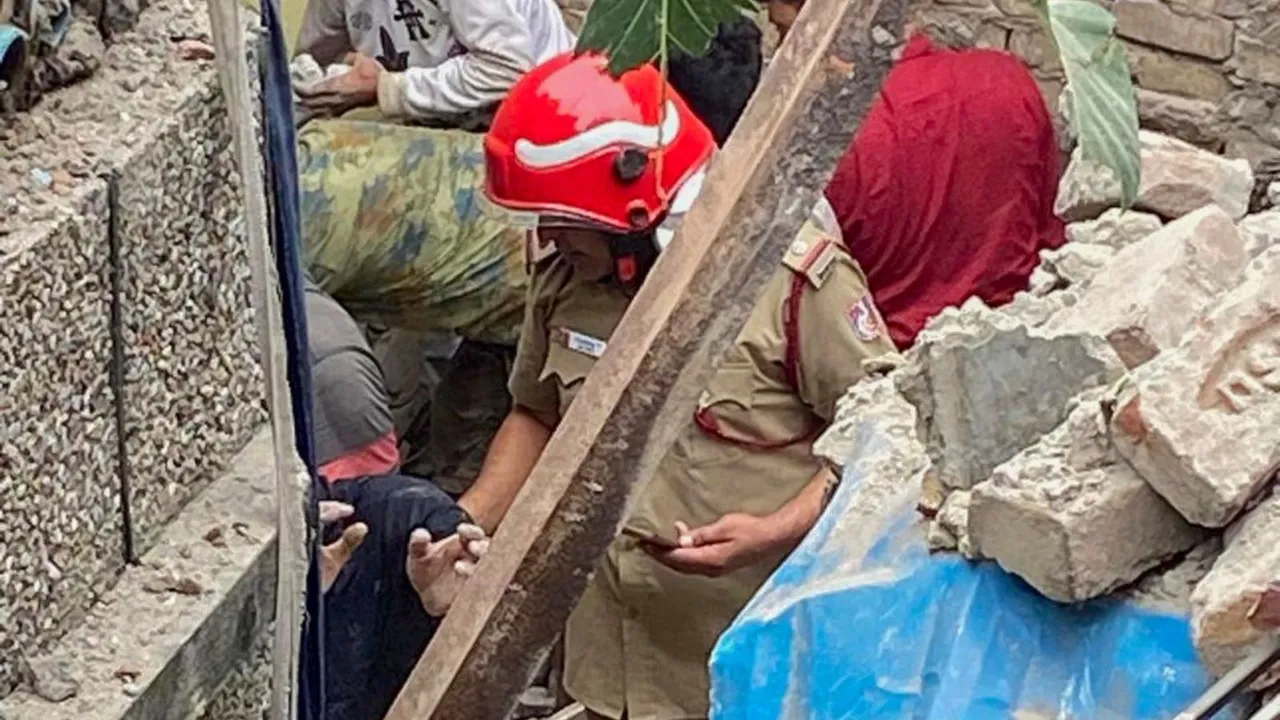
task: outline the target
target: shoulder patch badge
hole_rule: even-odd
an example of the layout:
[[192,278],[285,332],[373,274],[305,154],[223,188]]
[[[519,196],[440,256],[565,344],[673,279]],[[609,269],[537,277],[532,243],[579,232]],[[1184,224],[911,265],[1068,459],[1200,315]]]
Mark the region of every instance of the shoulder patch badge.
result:
[[851,304],[845,314],[848,319],[856,337],[863,342],[871,342],[879,338],[881,334],[881,324],[872,302],[870,293],[864,293],[860,299]]

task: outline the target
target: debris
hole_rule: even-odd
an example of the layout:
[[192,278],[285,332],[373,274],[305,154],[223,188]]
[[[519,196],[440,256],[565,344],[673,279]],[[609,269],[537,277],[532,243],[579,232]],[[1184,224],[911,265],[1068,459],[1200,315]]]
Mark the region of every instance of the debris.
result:
[[122,693],[129,697],[137,697],[141,695],[143,688],[139,684],[132,682],[122,685]]
[[1108,210],[1095,220],[1091,220],[1069,224],[1066,228],[1066,235],[1070,243],[1083,243],[1109,246],[1118,251],[1143,239],[1161,228],[1163,223],[1157,215],[1136,211],[1126,211],[1116,207]]
[[1187,523],[1115,453],[1109,440],[1099,399],[1103,392],[1094,391],[1079,399],[1063,424],[1036,443],[995,469],[990,480],[975,485],[968,515],[968,535],[978,555],[996,560],[1004,569],[1021,577],[1045,596],[1061,602],[1077,602],[1100,596],[1134,580],[1167,559],[1192,547],[1203,538],[1201,531]]
[[957,550],[963,556],[971,559],[977,557],[972,547],[968,532],[968,517],[971,505],[971,491],[955,490],[947,496],[930,528],[930,538],[934,533],[952,538],[954,542],[948,549]]
[[923,516],[931,519],[935,517],[941,509],[950,491],[940,481],[936,472],[931,468],[923,475],[921,494],[917,504],[917,511]]
[[1177,348],[1167,351],[1134,373],[1117,402],[1111,430],[1118,450],[1152,486],[1192,523],[1220,528],[1234,519],[1266,483],[1280,459],[1280,443],[1276,442],[1275,428],[1280,426],[1280,247],[1267,253],[1250,267],[1242,283],[1196,324]]
[[203,586],[198,581],[191,577],[187,576],[182,576],[173,583],[170,589],[174,592],[182,595],[191,596],[198,596],[204,592]]
[[193,38],[184,38],[176,41],[174,53],[179,60],[186,61],[200,61],[217,59],[214,47],[206,41]]
[[[1135,207],[1172,220],[1211,203],[1219,204],[1234,220],[1243,217],[1247,212],[1254,185],[1254,174],[1247,160],[1224,158],[1177,139],[1144,130],[1140,131],[1141,149],[1141,182]],[[1055,212],[1069,222],[1087,220],[1121,204],[1120,185],[1113,172],[1107,168],[1084,159],[1078,146],[1061,181]]]
[[943,485],[964,490],[989,477],[992,470],[1059,424],[1065,417],[1066,402],[1085,389],[1109,383],[1119,377],[1124,368],[1104,338],[1082,333],[1046,333],[990,309],[973,299],[959,309],[946,309],[927,326],[907,356],[920,380],[903,386],[903,393],[916,407],[923,426],[921,433]]
[[142,675],[142,671],[136,667],[131,665],[124,665],[114,671],[113,676],[116,679],[128,682],[136,680]]
[[1182,558],[1146,574],[1124,594],[1139,606],[1185,617],[1190,611],[1190,597],[1195,587],[1207,574],[1222,551],[1222,539],[1214,535],[1188,551]]
[[836,416],[830,426],[814,444],[813,453],[837,468],[843,468],[856,442],[856,433],[860,422],[871,420],[885,429],[887,435],[894,440],[904,458],[897,466],[885,470],[897,473],[904,482],[915,474],[923,465],[924,452],[916,434],[916,410],[899,392],[900,375],[911,371],[905,366],[885,375],[869,377],[851,387],[837,404]]
[[1280,244],[1280,208],[1269,211],[1247,216],[1238,222],[1237,228],[1244,243],[1247,255],[1252,258],[1258,257],[1270,248]]
[[1222,554],[1191,595],[1191,622],[1195,644],[1208,670],[1215,675],[1222,675],[1247,656],[1256,643],[1266,636],[1248,617],[1270,584],[1280,576],[1280,497],[1273,496],[1245,515],[1230,532]]
[[32,691],[41,698],[52,703],[60,703],[77,695],[81,687],[74,675],[74,666],[70,660],[44,658],[38,659],[24,659]]
[[227,547],[227,542],[224,530],[220,524],[211,528],[204,536],[204,540],[214,547],[223,548]]
[[1041,252],[1041,268],[1058,279],[1054,289],[1062,289],[1084,285],[1111,260],[1117,250],[1107,245],[1070,242],[1057,249],[1047,249]]
[[1119,252],[1112,263],[1099,272],[1071,312],[1058,314],[1046,327],[1061,332],[1090,332],[1107,338],[1127,368],[1133,368],[1154,358],[1161,350],[1176,346],[1198,316],[1220,295],[1238,284],[1247,261],[1244,246],[1229,215],[1213,204],[1174,221],[1157,232]]

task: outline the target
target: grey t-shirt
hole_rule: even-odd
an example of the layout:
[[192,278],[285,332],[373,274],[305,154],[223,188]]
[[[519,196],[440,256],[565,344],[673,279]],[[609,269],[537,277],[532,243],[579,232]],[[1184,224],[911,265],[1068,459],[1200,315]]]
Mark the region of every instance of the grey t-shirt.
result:
[[365,448],[394,429],[387,393],[380,368],[359,326],[342,306],[309,281],[305,285],[306,308],[312,372],[314,429],[317,465],[323,465],[351,452]]

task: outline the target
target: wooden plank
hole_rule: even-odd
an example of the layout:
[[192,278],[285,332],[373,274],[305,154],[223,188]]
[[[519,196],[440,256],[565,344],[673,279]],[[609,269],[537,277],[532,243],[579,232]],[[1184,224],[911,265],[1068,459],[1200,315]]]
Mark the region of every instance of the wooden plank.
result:
[[900,39],[908,0],[809,0],[790,36],[775,57],[735,133],[712,168],[699,199],[635,299],[494,538],[492,549],[460,596],[388,714],[386,720],[491,720],[508,717],[531,676],[540,651],[553,641],[585,587],[589,574],[620,527],[629,499],[688,424],[698,395],[720,356],[735,337],[874,98],[891,63],[890,48],[872,41],[871,29]]

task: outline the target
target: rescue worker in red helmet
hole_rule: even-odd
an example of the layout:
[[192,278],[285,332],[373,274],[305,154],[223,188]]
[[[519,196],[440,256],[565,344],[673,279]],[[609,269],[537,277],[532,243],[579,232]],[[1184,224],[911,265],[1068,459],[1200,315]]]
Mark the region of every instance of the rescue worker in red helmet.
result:
[[[624,533],[612,544],[568,623],[565,640],[565,688],[597,718],[671,720],[708,717],[708,656],[719,635],[818,517],[836,477],[811,452],[811,442],[832,419],[836,399],[863,376],[863,360],[894,351],[855,263],[842,251],[837,232],[814,217],[800,232],[705,392],[690,422],[639,497]],[[612,78],[599,55],[565,55],[536,68],[515,85],[486,136],[487,197],[498,206],[537,215],[540,236],[557,250],[535,267],[510,387],[514,406],[494,440],[479,478],[460,503],[484,529],[494,531],[594,365],[646,273],[701,187],[715,148],[711,135],[655,70],[646,66]]]

